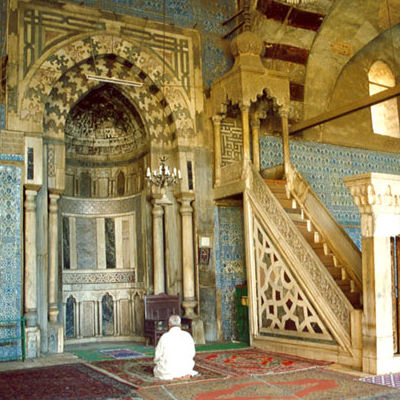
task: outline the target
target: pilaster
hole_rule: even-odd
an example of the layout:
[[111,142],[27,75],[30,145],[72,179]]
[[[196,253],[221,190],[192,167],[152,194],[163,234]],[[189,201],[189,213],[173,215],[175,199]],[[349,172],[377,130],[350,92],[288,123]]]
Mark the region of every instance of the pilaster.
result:
[[362,255],[363,298],[364,315],[363,324],[363,372],[374,374],[381,374],[400,371],[400,364],[398,359],[394,357],[393,335],[392,304],[393,279],[391,271],[391,260],[390,237],[400,234],[400,176],[385,174],[371,173],[344,178],[345,185],[349,188],[361,215]]

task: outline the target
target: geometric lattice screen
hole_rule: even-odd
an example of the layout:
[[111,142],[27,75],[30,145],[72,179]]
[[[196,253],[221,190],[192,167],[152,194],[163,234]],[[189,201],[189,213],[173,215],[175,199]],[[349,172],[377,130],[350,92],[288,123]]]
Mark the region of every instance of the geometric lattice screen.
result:
[[257,310],[259,334],[264,335],[269,334],[328,342],[333,342],[334,340],[326,328],[288,268],[271,242],[267,234],[257,219],[253,217],[253,224],[254,228],[253,237],[255,248],[257,283]]

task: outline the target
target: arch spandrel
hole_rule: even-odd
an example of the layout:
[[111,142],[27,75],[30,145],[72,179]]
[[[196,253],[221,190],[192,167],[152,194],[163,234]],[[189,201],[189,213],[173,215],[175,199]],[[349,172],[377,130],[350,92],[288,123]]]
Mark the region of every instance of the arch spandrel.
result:
[[[165,65],[152,54],[150,49],[142,47],[136,43],[112,35],[102,34],[77,40],[59,49],[52,54],[47,56],[45,60],[39,63],[35,71],[28,75],[27,81],[21,83],[22,88],[26,84],[25,94],[21,99],[19,116],[22,123],[29,126],[31,130],[41,131],[45,113],[45,104],[51,99],[50,94],[57,81],[63,84],[60,80],[65,73],[86,60],[93,60],[92,51],[95,48],[95,60],[107,54],[114,54],[127,62],[130,72],[124,79],[134,80],[143,79],[144,89],[154,85],[158,90],[163,89],[163,96],[169,105],[176,128],[176,135],[184,137],[195,134],[194,115],[194,107],[182,85]],[[84,76],[79,83],[86,90],[97,84],[89,81]],[[71,100],[80,89],[76,86],[71,88]],[[164,89],[162,85],[163,76],[166,83]],[[64,102],[64,108],[68,108],[70,104]],[[57,136],[60,140],[62,135],[58,130]],[[64,111],[59,116],[64,117]],[[63,120],[56,125],[60,126]],[[82,71],[87,73],[92,71]]]

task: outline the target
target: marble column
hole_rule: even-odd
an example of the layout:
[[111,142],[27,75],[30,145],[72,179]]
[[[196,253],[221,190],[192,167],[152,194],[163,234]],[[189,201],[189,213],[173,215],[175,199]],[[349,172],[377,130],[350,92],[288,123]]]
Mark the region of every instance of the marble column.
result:
[[58,309],[58,201],[60,197],[59,194],[50,193],[49,196],[49,283],[49,321],[53,322],[57,322],[59,310]]
[[25,190],[25,204],[24,202],[25,210],[25,307],[26,327],[35,327],[37,324],[37,261],[36,238],[36,202],[37,190]]
[[153,274],[154,294],[165,293],[165,279],[164,256],[164,228],[163,219],[164,211],[163,206],[159,204],[157,199],[153,199],[152,203],[153,205],[152,213],[153,219]]
[[222,118],[219,114],[212,117],[213,124],[214,138],[214,177],[216,185],[220,184],[221,176],[222,155],[221,136],[221,122]]
[[392,303],[393,279],[391,271],[391,260],[390,237],[400,235],[400,206],[398,202],[400,195],[400,176],[385,174],[370,173],[344,178],[345,185],[349,188],[361,215],[362,255],[363,305],[363,325],[362,364],[363,372],[376,375],[400,371],[400,360],[394,356],[393,336]]
[[24,205],[25,211],[25,262],[24,300],[26,327],[25,333],[26,339],[26,354],[27,358],[35,358],[39,356],[40,350],[40,331],[37,325],[38,321],[38,312],[37,308],[38,304],[37,291],[37,261],[36,238],[36,202],[37,190],[25,189],[25,201]]
[[260,125],[260,121],[259,117],[257,113],[253,113],[251,118],[250,125],[251,125],[252,139],[252,149],[253,155],[252,160],[253,158],[253,163],[258,172],[259,170],[260,172],[260,152],[259,139]]
[[197,305],[197,301],[195,295],[195,276],[193,230],[193,208],[191,207],[191,203],[194,199],[194,194],[190,193],[181,193],[177,200],[181,203],[180,209],[182,232],[182,253],[183,275],[183,300],[182,305],[185,311],[185,317],[192,319],[196,317],[194,309]]
[[288,175],[290,163],[290,157],[289,136],[289,132],[288,117],[289,111],[286,107],[282,107],[278,110],[281,118],[282,136],[283,159],[284,169],[285,176],[287,177]]

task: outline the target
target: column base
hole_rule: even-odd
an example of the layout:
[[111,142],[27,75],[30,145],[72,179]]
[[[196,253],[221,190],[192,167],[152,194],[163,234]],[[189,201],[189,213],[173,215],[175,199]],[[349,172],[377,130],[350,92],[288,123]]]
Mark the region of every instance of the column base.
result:
[[40,331],[38,327],[27,327],[25,330],[25,339],[26,345],[25,343],[26,348],[25,350],[26,358],[38,358],[40,355],[40,342],[41,336]]
[[192,320],[192,330],[193,338],[195,342],[195,344],[205,344],[205,339],[204,326],[203,321],[199,318],[197,318]]
[[194,313],[194,309],[197,305],[197,300],[194,298],[187,298],[183,300],[182,305],[185,311],[184,316],[186,318],[192,319],[192,320],[197,318],[197,316],[195,312]]
[[63,327],[60,323],[56,322],[50,322],[48,325],[48,352],[51,353],[63,353],[64,349],[64,331]]

